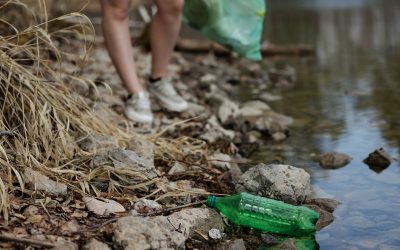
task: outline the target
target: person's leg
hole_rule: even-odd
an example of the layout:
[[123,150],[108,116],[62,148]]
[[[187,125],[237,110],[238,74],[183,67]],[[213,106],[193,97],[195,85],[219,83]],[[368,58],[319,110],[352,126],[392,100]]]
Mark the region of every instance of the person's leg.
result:
[[166,75],[168,64],[171,58],[174,47],[177,39],[181,24],[181,12],[184,4],[184,0],[155,0],[155,4],[157,5],[157,12],[152,21],[150,34],[151,38],[152,58],[152,67],[151,78],[155,79],[164,77]]
[[131,0],[101,0],[102,10],[102,25],[105,42],[110,55],[118,73],[126,88],[129,93],[137,93],[143,91],[143,88],[139,82],[134,61],[129,29],[129,17],[128,13]]

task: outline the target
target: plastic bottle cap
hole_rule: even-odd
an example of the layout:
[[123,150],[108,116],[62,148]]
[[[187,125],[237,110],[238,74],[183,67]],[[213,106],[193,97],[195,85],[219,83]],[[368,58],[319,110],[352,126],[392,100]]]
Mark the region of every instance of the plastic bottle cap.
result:
[[211,196],[210,198],[212,199],[207,200],[210,202],[207,202],[209,207],[213,208],[215,204],[215,202],[216,196]]

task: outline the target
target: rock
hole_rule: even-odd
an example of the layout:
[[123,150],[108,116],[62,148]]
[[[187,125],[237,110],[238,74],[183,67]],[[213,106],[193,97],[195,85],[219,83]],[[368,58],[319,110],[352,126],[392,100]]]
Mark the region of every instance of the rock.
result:
[[129,150],[124,150],[119,148],[117,149],[112,149],[108,151],[99,153],[95,155],[92,161],[92,167],[94,168],[106,165],[115,167],[116,168],[125,168],[129,169],[132,168],[138,171],[149,179],[157,177],[158,175],[153,163],[151,163],[149,159],[143,158],[139,156],[136,152]]
[[173,175],[177,173],[184,172],[186,171],[186,169],[181,163],[176,161],[172,167],[168,172],[168,175]]
[[77,250],[79,249],[78,245],[72,242],[65,242],[65,243],[58,245],[51,249],[54,250]]
[[285,140],[287,136],[286,135],[285,133],[279,132],[275,132],[277,133],[273,133],[272,136],[273,140],[277,141],[281,141]]
[[217,108],[227,99],[229,99],[228,95],[214,84],[210,84],[210,90],[205,96],[206,99],[210,105],[211,106]]
[[328,152],[330,153],[325,153],[321,155],[320,156],[318,161],[321,167],[329,169],[337,169],[343,167],[352,161],[352,157],[342,153],[332,152]]
[[261,240],[264,244],[268,246],[269,245],[274,245],[279,243],[278,238],[270,234],[264,233],[262,234],[261,235]]
[[[115,225],[114,230],[114,240],[117,245],[124,249],[170,249],[183,248],[185,242],[194,232],[194,230],[199,230],[204,233],[204,229],[206,229],[205,234],[212,228],[223,229],[224,225],[218,213],[211,209],[205,208],[194,208],[184,210],[174,213],[169,216],[143,217],[138,217],[130,216],[119,219]],[[214,225],[219,224],[218,227]]]
[[195,230],[200,232],[206,235],[210,229],[216,228],[221,232],[225,231],[224,230],[225,226],[220,215],[214,209],[204,208],[194,208],[190,209],[186,209],[172,214],[168,217],[172,224],[177,225],[181,224],[184,228],[187,228],[186,232],[191,235],[195,234]]
[[267,92],[263,92],[262,94],[257,97],[263,101],[268,102],[272,102],[277,101],[282,99],[282,97],[278,95],[273,95]]
[[122,205],[115,201],[103,198],[85,197],[82,200],[84,201],[86,206],[88,210],[96,214],[97,215],[108,215],[108,214],[124,212],[126,211],[124,207]]
[[213,167],[215,167],[222,170],[227,170],[231,169],[231,165],[230,163],[232,160],[230,156],[226,154],[218,153],[213,153],[215,154],[211,155],[209,160]]
[[139,157],[145,161],[146,161],[146,164],[150,166],[154,166],[154,147],[155,147],[154,143],[144,138],[139,136],[135,136],[129,143],[127,149],[135,152]]
[[275,112],[271,110],[272,111],[267,111],[264,115],[255,121],[256,122],[251,123],[251,120],[249,120],[250,124],[256,129],[260,131],[267,131],[271,134],[278,132],[282,132],[286,130],[288,126],[292,124],[293,122],[293,118]]
[[254,131],[248,131],[250,132],[246,133],[245,141],[248,143],[256,143],[259,139],[262,136],[260,132],[258,131],[252,130]]
[[78,232],[80,228],[80,227],[76,220],[72,220],[67,222],[62,225],[61,226],[60,228],[63,233],[69,233]]
[[217,79],[217,77],[215,75],[211,74],[207,74],[205,75],[200,78],[200,82],[205,83],[215,83]]
[[200,105],[195,103],[190,102],[186,111],[185,112],[189,114],[190,117],[196,117],[201,115],[202,117],[203,115],[207,117],[207,115],[208,117],[210,112],[206,109],[204,105]]
[[372,167],[373,170],[376,169],[378,173],[380,169],[382,171],[386,168],[391,164],[393,160],[391,156],[382,148],[380,148],[369,154],[367,158],[363,160],[364,163],[371,167]]
[[134,208],[138,213],[142,214],[146,214],[148,213],[157,211],[162,209],[162,207],[158,202],[151,200],[145,199],[143,199],[135,203]]
[[218,141],[219,140],[231,140],[235,137],[235,132],[233,131],[224,129],[218,122],[216,117],[212,115],[207,122],[206,127],[205,125],[206,132],[199,137],[204,140],[205,140],[210,143],[214,143]]
[[114,137],[101,135],[93,134],[91,134],[86,137],[78,142],[79,147],[83,150],[85,151],[92,152],[98,152],[111,149],[112,148],[119,148],[118,143],[116,139]]
[[305,206],[315,211],[319,214],[319,218],[316,224],[316,228],[318,231],[332,223],[334,221],[334,217],[333,214],[327,211],[316,205],[311,205],[307,204]]
[[265,131],[272,135],[278,132],[284,132],[288,129],[286,128],[293,123],[293,118],[274,112],[266,103],[259,101],[253,101],[242,104],[239,110],[239,114],[235,120],[237,126],[244,132],[251,130]]
[[239,114],[243,117],[247,119],[250,119],[254,117],[258,117],[263,115],[264,113],[265,112],[271,110],[271,109],[266,103],[259,101],[248,101],[250,102],[243,103],[240,107]]
[[30,217],[39,213],[39,209],[36,206],[30,205],[28,207],[24,209],[23,214],[23,216],[28,217]]
[[239,114],[239,106],[233,102],[228,99],[225,99],[221,105],[218,110],[218,117],[220,121],[223,125],[234,123],[234,121],[237,117]]
[[208,231],[208,235],[211,240],[220,240],[222,238],[220,230],[214,228]]
[[289,250],[308,249],[318,249],[317,244],[314,238],[314,237],[309,236],[311,237],[294,238],[290,238],[275,246],[271,247],[271,249],[278,250]]
[[311,192],[310,181],[310,175],[305,170],[288,165],[278,165],[274,164],[270,165],[260,164],[251,168],[243,174],[236,186],[237,192],[247,192],[269,198],[283,201],[292,204],[297,204],[302,203]]
[[52,180],[48,177],[27,167],[26,166],[24,173],[24,179],[25,183],[26,183],[37,189],[53,195],[59,195],[66,196],[68,192],[68,189],[66,184],[60,183]]
[[331,213],[333,213],[336,208],[342,203],[333,199],[323,198],[316,198],[314,199],[310,199],[306,200],[305,204],[316,205],[327,211]]
[[83,246],[83,250],[111,250],[111,248],[106,244],[95,239],[91,239],[90,241]]
[[221,246],[217,249],[226,250],[246,250],[245,244],[243,239],[237,239],[221,244]]

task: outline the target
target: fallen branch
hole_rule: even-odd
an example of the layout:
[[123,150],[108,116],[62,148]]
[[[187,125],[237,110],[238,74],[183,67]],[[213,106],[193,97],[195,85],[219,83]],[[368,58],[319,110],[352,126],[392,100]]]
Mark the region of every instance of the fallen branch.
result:
[[3,241],[10,241],[23,244],[29,245],[33,245],[45,248],[54,248],[55,246],[54,244],[48,243],[41,241],[30,239],[20,238],[12,236],[2,235],[0,235],[0,240]]
[[[190,39],[180,38],[176,45],[176,50],[179,51],[194,53],[206,53],[213,52],[218,55],[227,55],[231,54],[231,51],[220,45],[214,42],[205,40]],[[279,55],[292,56],[307,56],[315,54],[315,50],[310,46],[302,44],[284,45],[275,45],[268,43],[264,42],[261,47],[261,51],[262,55],[267,56],[275,56]]]

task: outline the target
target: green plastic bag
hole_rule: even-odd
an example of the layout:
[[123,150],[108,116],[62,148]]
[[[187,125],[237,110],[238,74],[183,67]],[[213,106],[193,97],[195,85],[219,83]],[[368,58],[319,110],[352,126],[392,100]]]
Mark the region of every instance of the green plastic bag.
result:
[[183,14],[183,20],[190,26],[202,32],[208,38],[215,41],[236,52],[243,57],[254,60],[261,60],[260,45],[262,34],[265,11],[265,0],[185,0],[185,4]]

